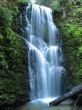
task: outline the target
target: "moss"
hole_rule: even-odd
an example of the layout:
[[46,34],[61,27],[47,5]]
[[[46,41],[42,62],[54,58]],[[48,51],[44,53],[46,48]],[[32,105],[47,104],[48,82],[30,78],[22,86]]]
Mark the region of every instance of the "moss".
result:
[[23,3],[26,1],[19,0],[13,1],[14,0],[6,1],[4,4],[4,1],[0,0],[0,105],[5,103],[10,104],[16,102],[17,100],[21,101],[27,94],[27,88],[26,86],[27,82],[26,78],[27,80],[27,59],[26,55],[27,49],[26,51],[25,46],[26,46],[20,35],[16,32],[13,28],[15,24],[14,23],[14,18],[16,18],[16,26],[17,26],[16,30],[19,30],[17,29],[21,28],[21,24],[17,22],[19,21],[17,17],[16,16],[18,15],[19,11],[19,6],[20,2]]
[[53,10],[60,11],[61,9],[60,1],[58,0],[54,0],[56,1],[51,2],[50,6]]
[[71,83],[76,84],[76,85],[80,83],[82,83],[82,56],[81,58],[82,54],[82,47],[81,49],[82,45],[82,10],[81,5],[77,6],[76,4],[70,5],[70,3],[67,5],[69,6],[69,4],[71,8],[67,7],[67,18],[63,19],[59,16],[59,19],[57,15],[57,17],[55,21],[56,21],[58,26],[60,30],[63,41],[63,52],[65,56],[66,61],[66,65],[64,65],[65,67],[68,71],[70,75]]

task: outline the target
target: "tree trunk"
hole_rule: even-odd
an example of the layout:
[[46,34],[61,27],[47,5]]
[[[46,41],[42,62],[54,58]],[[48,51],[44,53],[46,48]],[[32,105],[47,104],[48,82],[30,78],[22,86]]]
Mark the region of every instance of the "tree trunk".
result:
[[73,98],[81,94],[82,92],[82,84],[81,84],[77,86],[76,86],[69,92],[62,96],[51,102],[48,104],[54,106],[59,104],[65,100],[68,99]]

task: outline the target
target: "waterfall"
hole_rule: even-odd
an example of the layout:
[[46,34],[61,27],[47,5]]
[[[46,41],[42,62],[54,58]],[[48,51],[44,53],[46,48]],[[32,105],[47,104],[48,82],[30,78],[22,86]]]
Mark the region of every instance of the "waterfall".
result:
[[59,41],[58,36],[58,30],[56,26],[53,21],[52,15],[52,11],[51,9],[44,6],[42,6],[35,4],[33,4],[26,7],[26,14],[25,16],[26,20],[26,24],[27,26],[25,27],[26,33],[26,38],[29,45],[29,50],[28,55],[29,63],[28,61],[29,67],[30,85],[30,90],[31,100],[38,99],[40,99],[58,97],[61,95],[61,76],[63,69],[63,68],[61,65],[62,53],[60,45],[58,41]]

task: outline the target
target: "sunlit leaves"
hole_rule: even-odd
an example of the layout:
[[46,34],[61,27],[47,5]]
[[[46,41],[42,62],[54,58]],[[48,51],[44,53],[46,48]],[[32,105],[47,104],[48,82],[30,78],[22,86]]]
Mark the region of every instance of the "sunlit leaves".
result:
[[56,1],[52,1],[50,5],[50,6],[53,10],[57,10],[57,11],[61,10],[61,8],[60,1],[58,0],[54,0]]

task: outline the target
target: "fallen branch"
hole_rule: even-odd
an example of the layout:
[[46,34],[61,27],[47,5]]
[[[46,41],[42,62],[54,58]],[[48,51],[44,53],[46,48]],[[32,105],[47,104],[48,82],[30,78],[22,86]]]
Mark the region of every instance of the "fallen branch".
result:
[[78,97],[82,92],[82,84],[81,84],[77,86],[76,86],[69,92],[62,96],[51,102],[48,104],[53,106],[57,105],[66,100],[74,97],[77,95]]

